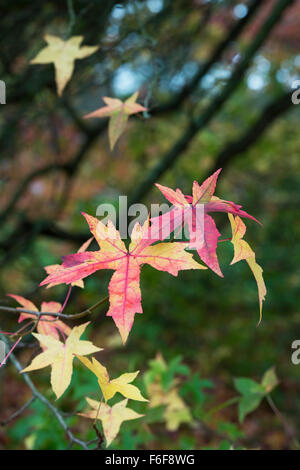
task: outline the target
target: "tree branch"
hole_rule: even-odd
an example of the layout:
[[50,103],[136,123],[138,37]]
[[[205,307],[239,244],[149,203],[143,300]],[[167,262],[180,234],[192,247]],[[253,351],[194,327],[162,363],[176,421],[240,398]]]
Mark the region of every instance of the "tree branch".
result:
[[36,398],[35,396],[32,396],[26,403],[8,418],[5,420],[1,420],[0,422],[0,426],[4,426],[8,424],[18,417],[19,416],[28,408],[29,408]]
[[236,40],[239,35],[241,34],[255,14],[259,7],[265,2],[261,0],[253,0],[249,6],[248,11],[246,16],[237,21],[228,33],[223,41],[218,44],[207,61],[200,65],[197,72],[190,82],[184,86],[182,90],[173,98],[168,103],[155,107],[151,111],[152,115],[171,111],[177,108],[193,91],[201,80],[209,71],[214,64],[220,60],[227,47]]
[[78,319],[93,313],[99,306],[103,304],[107,301],[109,297],[107,295],[95,304],[79,313],[73,314],[66,314],[59,312],[45,312],[32,310],[21,307],[16,307],[0,306],[0,311],[2,311],[17,314],[23,313],[27,313],[36,316],[40,321],[44,317],[50,316],[54,316],[55,320],[46,320],[48,321],[55,321],[56,319],[60,318],[69,320],[73,320]]
[[[67,435],[70,442],[70,445],[77,444],[85,450],[89,450],[88,443],[75,437],[71,430],[65,421],[57,408],[53,405],[38,391],[33,383],[27,373],[22,373],[21,376],[32,391],[33,397],[41,401],[51,412],[57,420]],[[21,372],[23,368],[22,366],[13,353],[9,357],[17,371]],[[7,345],[7,341],[4,336],[0,335],[3,340]]]
[[193,120],[181,137],[177,141],[174,145],[158,162],[148,175],[145,180],[141,182],[137,189],[130,198],[129,204],[140,202],[148,193],[152,189],[152,185],[161,177],[163,173],[173,166],[181,154],[185,151],[196,134],[200,132],[204,127],[208,125],[230,97],[239,85],[254,56],[263,44],[280,19],[283,13],[295,0],[279,0],[275,5],[270,15],[247,49],[242,59],[237,65],[230,78],[224,88],[212,101],[197,119]]
[[207,173],[207,177],[219,168],[225,169],[232,160],[249,149],[275,121],[280,116],[286,112],[292,107],[291,92],[287,92],[267,105],[252,126],[248,129],[237,139],[228,143],[222,151],[218,155],[214,163]]

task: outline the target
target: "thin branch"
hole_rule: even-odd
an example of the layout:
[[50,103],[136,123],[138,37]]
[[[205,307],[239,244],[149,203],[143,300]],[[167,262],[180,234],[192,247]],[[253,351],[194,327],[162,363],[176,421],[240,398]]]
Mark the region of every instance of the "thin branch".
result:
[[28,175],[23,180],[0,215],[0,221],[2,222],[13,213],[14,208],[29,186],[36,178],[40,177],[52,172],[59,171],[63,172],[72,177],[78,169],[80,164],[91,147],[92,145],[106,127],[106,123],[102,123],[91,130],[89,134],[74,157],[67,162],[61,163],[50,164],[38,169],[34,170]]
[[[33,397],[41,401],[51,412],[55,417],[67,435],[70,442],[70,445],[77,444],[85,450],[89,450],[88,445],[85,441],[76,438],[66,423],[58,409],[53,405],[38,391],[33,383],[27,373],[22,373],[21,376],[32,391]],[[21,364],[13,354],[11,354],[10,359],[18,372],[21,372],[23,368]],[[7,343],[6,338],[3,336],[3,340]]]
[[36,398],[35,396],[32,396],[22,407],[15,412],[8,418],[5,420],[1,420],[0,422],[0,426],[5,426],[21,415],[27,408],[29,408]]
[[291,92],[289,92],[282,95],[267,105],[262,111],[260,115],[253,125],[248,129],[237,139],[228,143],[223,150],[221,150],[214,163],[207,173],[208,176],[219,168],[223,169],[227,167],[231,161],[239,155],[247,151],[264,133],[274,122],[277,118],[285,113],[292,107]]
[[171,111],[175,109],[191,94],[202,79],[207,74],[214,64],[218,62],[227,48],[234,42],[247,26],[257,10],[261,7],[264,2],[261,0],[253,0],[249,6],[248,9],[247,15],[239,20],[234,25],[229,31],[224,39],[216,46],[211,55],[207,60],[207,61],[200,65],[197,72],[188,84],[184,86],[182,90],[173,98],[168,102],[151,110],[151,114],[157,114]]
[[288,439],[293,445],[296,449],[299,449],[299,443],[297,440],[297,438],[293,429],[288,422],[285,417],[279,410],[273,400],[269,393],[266,397],[266,398],[270,407],[281,423],[284,429],[286,435]]
[[55,320],[42,320],[45,321],[54,321],[59,318],[63,319],[72,320],[78,319],[93,313],[98,307],[108,301],[109,297],[108,295],[102,299],[92,306],[86,309],[81,312],[74,314],[70,314],[70,315],[57,312],[46,312],[36,311],[19,307],[15,308],[6,306],[0,306],[0,311],[18,314],[23,313],[27,313],[35,316],[41,320],[43,316],[51,316],[55,317]]

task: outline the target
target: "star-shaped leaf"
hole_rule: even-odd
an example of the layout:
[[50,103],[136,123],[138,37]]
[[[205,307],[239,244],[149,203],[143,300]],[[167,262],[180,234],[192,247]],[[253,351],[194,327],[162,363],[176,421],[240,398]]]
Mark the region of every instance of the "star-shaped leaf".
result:
[[87,221],[91,231],[99,244],[100,250],[95,252],[78,253],[63,257],[62,268],[49,275],[40,285],[65,283],[70,284],[91,274],[100,269],[111,269],[115,271],[109,285],[109,291],[110,307],[107,315],[112,317],[119,330],[123,343],[125,343],[133,323],[135,313],[142,313],[140,283],[140,266],[145,263],[161,271],[166,271],[175,276],[177,276],[179,270],[196,269],[205,269],[205,267],[195,261],[190,253],[185,252],[186,243],[160,243],[152,246],[151,232],[148,219],[142,228],[137,222],[131,234],[132,240],[128,250],[111,221],[106,226],[95,218],[87,214],[83,214]]
[[103,97],[103,101],[105,102],[106,106],[100,108],[84,116],[84,118],[97,118],[110,117],[109,124],[109,137],[110,147],[112,151],[117,141],[126,128],[127,122],[130,115],[145,111],[148,109],[146,108],[136,102],[139,92],[136,92],[131,96],[124,102],[119,99],[107,97]]
[[70,384],[73,370],[73,360],[75,355],[80,355],[82,356],[100,351],[101,349],[93,345],[91,341],[79,340],[85,330],[89,322],[75,327],[74,326],[65,343],[59,341],[52,336],[32,333],[33,335],[46,349],[40,354],[34,358],[30,365],[20,372],[27,372],[40,369],[50,365],[52,370],[51,373],[51,385],[57,399],[63,394]]
[[175,191],[170,188],[157,184],[156,185],[166,198],[174,207],[168,212],[160,216],[151,219],[153,231],[157,234],[160,240],[166,239],[172,232],[181,227],[188,225],[189,233],[189,249],[196,249],[200,257],[207,265],[211,269],[220,276],[223,277],[219,264],[216,250],[220,234],[212,217],[208,214],[212,212],[225,212],[256,220],[256,219],[241,209],[241,207],[230,201],[223,200],[218,198],[214,195],[217,179],[221,169],[219,169],[212,175],[203,182],[201,186],[194,180],[192,191],[192,196],[185,196],[179,188]]
[[75,60],[86,58],[98,50],[98,46],[86,46],[80,47],[83,40],[83,36],[74,36],[65,41],[59,37],[47,34],[43,37],[47,43],[47,46],[39,52],[35,58],[30,61],[31,64],[43,64],[54,63],[55,69],[55,73],[58,95],[61,96],[66,85],[69,81],[73,73]]
[[141,394],[138,388],[130,383],[138,376],[139,371],[131,373],[125,373],[115,379],[111,380],[110,379],[106,368],[102,365],[93,357],[91,362],[88,358],[78,356],[78,359],[97,376],[99,385],[102,391],[105,401],[107,401],[113,397],[117,392],[121,393],[124,397],[139,401],[148,401]]
[[121,424],[125,421],[133,420],[145,416],[142,414],[140,414],[126,407],[129,399],[122,400],[121,402],[117,403],[111,407],[105,403],[99,402],[90,398],[86,397],[87,403],[91,406],[92,410],[88,411],[85,413],[79,413],[79,415],[88,418],[95,420],[96,419],[101,420],[104,434],[106,441],[106,447],[108,447],[118,434],[120,429]]

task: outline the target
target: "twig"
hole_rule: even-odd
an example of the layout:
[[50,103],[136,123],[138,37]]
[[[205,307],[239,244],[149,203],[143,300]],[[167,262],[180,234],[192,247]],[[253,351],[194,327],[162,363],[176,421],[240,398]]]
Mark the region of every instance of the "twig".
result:
[[285,417],[279,410],[270,395],[267,395],[266,398],[270,407],[281,423],[285,431],[286,437],[287,435],[288,440],[290,440],[294,448],[299,449],[300,446],[298,442],[293,429],[288,422]]
[[67,38],[69,38],[71,35],[76,22],[76,16],[73,3],[73,0],[67,0],[67,3],[69,15],[70,18],[67,32],[66,37]]
[[3,426],[7,425],[19,416],[28,408],[29,408],[36,398],[35,396],[32,396],[25,404],[8,418],[5,420],[0,421],[0,425]]
[[[70,320],[78,319],[93,313],[98,307],[106,302],[110,298],[107,296],[102,299],[92,306],[78,313],[70,315],[56,312],[44,312],[36,311],[19,307],[15,308],[6,306],[0,306],[0,311],[3,311],[18,314],[22,312],[27,313],[34,315],[40,319],[45,316],[53,316],[57,318],[61,318],[65,319]],[[42,321],[49,321],[49,320],[44,320]],[[50,320],[51,322],[56,320]]]
[[[33,383],[27,373],[22,373],[22,377],[31,390],[34,398],[40,400],[51,412],[55,417],[67,435],[70,442],[70,445],[77,444],[85,450],[89,450],[88,445],[85,441],[78,439],[72,432],[64,420],[61,414],[57,408],[53,405],[38,391]],[[15,354],[10,354],[10,359],[18,372],[22,371],[23,367],[14,355]],[[4,342],[8,343],[6,339],[7,338],[3,337]]]

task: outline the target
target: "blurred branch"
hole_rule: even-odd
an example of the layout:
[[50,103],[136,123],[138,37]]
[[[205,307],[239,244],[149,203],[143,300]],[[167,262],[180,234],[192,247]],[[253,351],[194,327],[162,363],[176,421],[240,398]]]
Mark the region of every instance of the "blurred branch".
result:
[[29,408],[36,398],[35,396],[32,396],[26,403],[8,418],[5,420],[0,420],[0,426],[5,426],[11,422],[19,416],[28,408]]
[[247,15],[235,23],[228,33],[224,40],[218,44],[207,61],[200,65],[197,72],[190,82],[184,86],[180,92],[167,103],[160,106],[154,107],[151,111],[152,115],[171,111],[177,108],[194,90],[201,80],[209,71],[213,65],[221,59],[223,54],[227,48],[243,31],[253,17],[258,8],[262,6],[265,0],[252,0],[252,1],[248,9]]
[[294,430],[289,423],[285,417],[279,410],[273,400],[269,393],[266,397],[266,398],[270,407],[278,419],[281,423],[283,427],[289,443],[291,444],[292,449],[300,450],[299,449],[299,443],[297,439],[297,437]]
[[208,176],[219,168],[225,169],[233,159],[242,153],[246,152],[264,133],[274,122],[277,118],[285,113],[292,107],[291,92],[287,92],[267,105],[263,110],[258,118],[250,128],[248,129],[237,139],[228,143],[222,151],[220,152],[211,168],[208,170],[207,175]]
[[89,134],[74,157],[67,162],[50,164],[45,166],[45,167],[34,170],[28,175],[24,179],[21,183],[0,215],[0,221],[2,222],[11,215],[13,210],[18,202],[33,180],[46,174],[57,171],[65,172],[69,177],[74,176],[84,158],[89,150],[106,126],[106,122],[100,122],[102,123],[89,132]]
[[295,0],[279,0],[275,5],[270,15],[246,50],[243,57],[236,67],[227,83],[223,89],[212,101],[196,120],[195,118],[182,135],[168,152],[161,158],[153,169],[149,173],[145,180],[141,182],[137,189],[130,198],[129,204],[141,201],[148,193],[152,189],[152,185],[170,168],[174,165],[179,156],[185,151],[193,139],[201,130],[207,126],[216,115],[238,87],[244,75],[256,53],[264,43],[273,29],[282,17],[283,13]]
[[23,313],[27,313],[36,316],[39,321],[42,317],[53,316],[55,317],[55,320],[51,319],[52,320],[42,320],[45,321],[53,322],[60,318],[70,320],[78,319],[93,313],[98,307],[107,302],[109,297],[107,295],[95,304],[79,313],[68,315],[70,314],[64,314],[60,312],[44,312],[27,309],[20,307],[15,308],[6,306],[0,306],[0,311],[18,314]]
[[[86,442],[75,437],[71,430],[63,418],[61,414],[58,409],[47,400],[45,396],[38,391],[33,383],[27,373],[22,373],[21,376],[24,380],[31,390],[34,398],[40,400],[51,412],[57,420],[64,431],[67,435],[70,442],[70,446],[77,444],[85,450],[89,450],[88,446],[89,442]],[[22,366],[13,353],[9,357],[17,371],[21,372],[23,368]],[[6,338],[2,335],[0,335],[2,339],[7,344]]]

